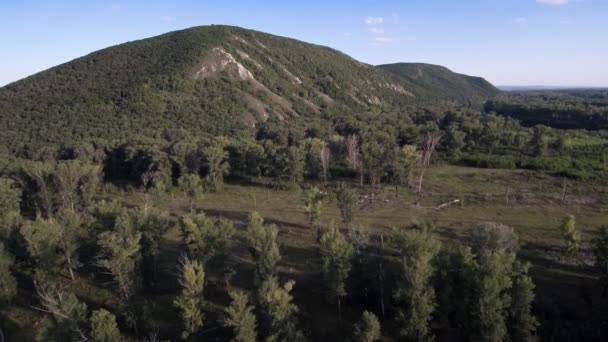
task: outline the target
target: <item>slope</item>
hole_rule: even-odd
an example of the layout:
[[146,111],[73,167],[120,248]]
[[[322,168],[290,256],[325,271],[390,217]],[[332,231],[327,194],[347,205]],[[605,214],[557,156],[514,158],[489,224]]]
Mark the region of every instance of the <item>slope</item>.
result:
[[[485,96],[484,86],[475,88],[452,81],[446,85],[426,81],[421,83],[388,73],[358,61],[334,49],[236,27],[224,26],[204,26],[169,33],[104,49],[21,80],[0,89],[0,145],[9,152],[27,157],[29,153],[50,145],[68,145],[98,139],[104,141],[130,140],[135,136],[155,139],[175,129],[185,129],[195,134],[232,135],[252,131],[257,123],[272,118],[293,122],[321,120],[327,112],[344,115],[420,100],[424,97],[440,97],[455,91],[462,96]],[[463,91],[450,87],[470,87]]]
[[476,77],[455,73],[448,69],[442,66],[422,63],[398,63],[392,64],[380,65],[377,67],[393,75],[398,82],[404,87],[411,90],[414,95],[421,98],[432,99],[444,99],[459,102],[482,100],[497,95],[500,91],[486,80],[480,77]]

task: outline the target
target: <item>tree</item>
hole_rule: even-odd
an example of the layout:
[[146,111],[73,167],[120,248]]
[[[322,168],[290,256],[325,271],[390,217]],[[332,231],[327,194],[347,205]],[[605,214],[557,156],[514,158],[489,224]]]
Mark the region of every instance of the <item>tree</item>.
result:
[[412,167],[415,165],[417,154],[416,147],[412,145],[406,145],[400,148],[395,147],[393,162],[391,169],[393,177],[393,182],[395,185],[395,193],[398,197],[398,186],[408,182]]
[[390,134],[380,130],[374,130],[367,133],[364,137],[364,142],[362,145],[362,162],[370,181],[372,190],[376,190],[376,185],[380,183],[386,169],[393,161],[392,151],[395,145],[394,138]]
[[5,178],[0,178],[0,241],[4,240],[8,240],[14,229],[19,226],[19,222],[21,218],[20,213],[20,205],[22,193],[21,189],[18,188],[13,180]]
[[131,298],[139,286],[140,276],[138,271],[138,267],[140,260],[140,247],[141,233],[135,231],[132,225],[131,218],[126,214],[122,214],[117,221],[115,230],[101,233],[98,237],[98,244],[100,248],[98,266],[105,269],[113,278],[118,287],[121,296],[123,300],[127,300]]
[[594,264],[595,268],[599,274],[599,279],[603,289],[602,292],[602,296],[605,296],[608,290],[608,226],[602,226],[599,230],[596,238],[592,240],[594,259]]
[[268,279],[276,276],[278,265],[281,259],[280,249],[277,241],[278,231],[276,225],[264,226],[263,218],[256,212],[252,212],[249,217],[249,222],[247,228],[247,237],[249,241],[251,253],[255,262],[255,275],[257,284],[261,284]]
[[354,217],[354,211],[356,203],[355,194],[352,190],[344,185],[341,185],[337,191],[336,194],[338,208],[339,208],[343,223],[348,227],[350,227]]
[[511,297],[509,291],[512,286],[512,281],[511,277],[513,264],[515,257],[513,253],[492,252],[483,254],[479,258],[479,263],[477,271],[476,297],[472,322],[477,323],[474,332],[474,339],[481,341],[502,341],[506,339],[507,333],[507,325],[508,309],[511,303]]
[[297,315],[299,308],[292,302],[293,298],[291,292],[295,284],[295,281],[289,281],[281,287],[275,277],[270,277],[263,282],[259,290],[261,307],[268,322],[269,327],[268,342],[276,342],[291,341],[296,342],[305,340],[302,333],[298,328]]
[[37,341],[53,341],[86,340],[86,336],[83,332],[82,323],[86,322],[87,310],[86,304],[80,302],[74,294],[66,291],[63,287],[57,286],[41,286],[38,282],[34,282],[35,288],[38,296],[39,304],[33,306],[34,309],[47,314],[39,325],[39,328],[35,337]]
[[280,150],[280,164],[273,166],[278,167],[282,164],[282,169],[280,172],[280,178],[289,179],[293,184],[297,184],[302,182],[303,178],[305,163],[304,154],[302,147],[293,146],[289,146]]
[[430,321],[436,306],[434,289],[429,282],[434,272],[433,260],[440,251],[441,243],[433,237],[428,228],[416,229],[406,231],[394,229],[390,241],[392,246],[398,250],[401,256],[402,275],[398,288],[394,294],[394,298],[407,304],[399,310],[398,319],[403,322],[404,327],[401,331],[402,336],[418,341],[424,341],[431,340]]
[[213,190],[218,190],[223,186],[224,178],[230,171],[230,166],[228,162],[228,153],[224,149],[222,142],[217,142],[203,149],[203,154],[205,157],[206,175],[209,184]]
[[234,225],[229,220],[215,220],[208,217],[203,213],[193,215],[189,214],[182,217],[181,222],[182,233],[187,246],[190,257],[200,261],[205,264],[214,257],[224,255],[232,242],[232,238],[235,233]]
[[144,278],[145,283],[148,284],[153,283],[149,277],[151,275],[154,281],[156,277],[156,272],[157,260],[160,253],[160,247],[159,245],[162,240],[162,236],[166,233],[170,226],[171,222],[167,213],[162,212],[153,209],[142,212],[136,219],[137,231],[141,232],[141,240],[140,242],[143,260],[143,265],[145,269]]
[[86,207],[92,203],[92,199],[96,195],[101,179],[101,167],[98,165],[92,165],[83,163],[79,160],[70,160],[57,163],[54,173],[55,182],[59,196],[61,200],[61,208],[74,212],[75,211]]
[[37,212],[44,214],[48,218],[53,217],[54,203],[53,175],[54,167],[52,164],[43,162],[31,162],[24,167],[23,171],[26,176],[34,185],[36,189],[34,197],[35,199],[33,203]]
[[345,283],[352,266],[353,246],[340,232],[336,227],[332,224],[321,238],[322,269],[327,286],[330,291],[330,298],[337,301],[338,308],[338,312],[341,313],[341,298],[346,295]]
[[516,253],[519,247],[518,237],[515,233],[513,228],[500,223],[488,222],[484,222],[476,225],[471,232],[469,238],[473,252],[479,255],[489,252],[499,251],[498,252]]
[[328,144],[324,143],[320,150],[319,154],[320,154],[321,168],[322,178],[325,186],[327,183],[329,171],[329,167],[331,156],[331,151]]
[[360,140],[359,136],[355,135],[350,135],[343,139],[346,147],[347,153],[346,159],[348,164],[351,169],[359,173],[360,177],[360,186],[363,186],[363,175],[360,148]]
[[302,200],[304,205],[304,210],[309,220],[312,232],[317,236],[319,231],[318,223],[321,213],[321,209],[323,205],[322,199],[323,197],[320,189],[315,186],[313,186],[303,192]]
[[190,213],[193,214],[194,204],[195,202],[202,199],[203,195],[203,184],[202,180],[198,175],[192,174],[185,174],[179,178],[178,183],[179,187],[189,199],[190,207]]
[[226,308],[226,312],[227,316],[224,321],[224,326],[231,328],[234,333],[233,342],[255,342],[257,337],[256,326],[256,319],[253,306],[249,305],[248,300],[248,296],[243,292],[239,291],[236,291],[228,293],[232,299],[230,306]]
[[95,342],[118,342],[124,340],[118,328],[115,316],[105,309],[100,309],[92,312],[90,320],[91,331],[90,336],[90,341]]
[[373,342],[379,340],[381,336],[381,326],[377,316],[372,313],[368,311],[364,311],[362,317],[361,322],[356,325],[354,331],[355,341],[360,342]]
[[174,305],[180,309],[183,322],[184,329],[182,333],[182,338],[186,339],[190,336],[198,332],[203,326],[204,315],[203,314],[203,295],[205,276],[205,271],[202,264],[195,260],[191,260],[186,257],[181,260],[180,269],[180,274],[179,283],[182,288],[182,292],[174,302]]
[[562,222],[560,229],[562,233],[565,245],[565,253],[567,257],[572,258],[577,256],[580,246],[580,238],[576,226],[575,217],[572,215],[568,215]]
[[548,143],[546,137],[548,130],[546,126],[541,125],[537,125],[533,127],[533,133],[532,137],[530,141],[530,146],[532,146],[533,151],[532,151],[535,156],[542,156],[546,155],[547,151]]
[[28,253],[35,261],[38,267],[41,272],[53,274],[57,273],[64,264],[64,259],[60,249],[61,241],[61,226],[56,222],[38,217],[35,221],[28,221],[23,224],[20,230],[21,234],[25,240]]
[[[17,282],[11,271],[14,262],[14,258],[6,249],[2,241],[0,241],[0,304],[2,304],[2,302],[10,302],[17,293]],[[1,309],[2,305],[0,305]]]
[[532,341],[538,323],[532,312],[532,303],[534,299],[534,290],[535,286],[531,278],[528,273],[530,264],[519,261],[516,261],[513,266],[513,274],[512,278],[513,284],[511,290],[511,303],[509,309],[509,323],[511,340],[516,341]]
[[419,160],[418,161],[422,169],[419,176],[418,193],[422,193],[422,185],[424,174],[426,169],[431,163],[432,156],[442,137],[442,133],[439,131],[429,131],[423,136],[421,144],[422,146],[422,152]]

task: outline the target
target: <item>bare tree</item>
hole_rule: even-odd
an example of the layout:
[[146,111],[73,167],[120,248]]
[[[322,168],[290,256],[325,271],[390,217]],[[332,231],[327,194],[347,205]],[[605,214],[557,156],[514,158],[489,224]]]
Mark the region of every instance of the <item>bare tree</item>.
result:
[[360,185],[363,186],[363,179],[362,164],[360,158],[360,140],[359,136],[355,135],[350,135],[345,138],[345,142],[347,153],[347,161],[350,167],[354,170],[358,171],[360,176]]
[[424,174],[426,169],[430,164],[433,153],[438,145],[442,137],[442,131],[433,131],[431,132],[427,132],[422,139],[421,144],[421,152],[418,157],[418,162],[422,169],[420,175],[418,185],[418,193],[421,193]]
[[142,187],[141,188],[141,194],[143,202],[143,208],[144,214],[145,216],[152,205],[149,196],[149,188],[155,181],[158,177],[158,172],[152,171],[153,165],[150,165],[147,171],[142,174],[140,178],[141,178]]
[[326,143],[321,147],[320,152],[320,156],[322,172],[322,176],[324,184],[325,186],[327,183],[328,177],[329,165],[331,157],[331,151],[328,144]]

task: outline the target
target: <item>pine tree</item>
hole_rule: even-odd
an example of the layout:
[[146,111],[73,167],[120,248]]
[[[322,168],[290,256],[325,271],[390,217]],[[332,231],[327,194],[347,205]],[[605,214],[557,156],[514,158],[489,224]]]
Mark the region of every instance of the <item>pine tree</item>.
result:
[[373,342],[379,340],[381,336],[381,326],[377,316],[372,313],[368,311],[364,311],[362,317],[361,322],[356,325],[354,330],[355,342]]
[[515,261],[513,268],[513,285],[511,289],[511,303],[509,309],[509,322],[511,341],[532,341],[537,327],[538,323],[532,312],[532,303],[534,299],[534,290],[535,286],[531,278],[528,273],[530,264],[519,261]]
[[224,255],[231,244],[235,231],[234,226],[229,220],[215,220],[208,217],[203,213],[191,214],[183,216],[181,220],[181,227],[183,236],[187,246],[190,257],[198,260],[205,264],[214,257]]
[[336,193],[338,209],[339,208],[343,223],[350,228],[352,222],[354,217],[355,201],[355,193],[349,188],[342,184]]
[[230,306],[226,310],[227,316],[224,321],[224,325],[232,329],[234,333],[233,342],[255,342],[257,337],[256,326],[256,319],[253,306],[249,305],[248,297],[244,292],[237,291],[233,292],[228,293],[232,299]]
[[17,282],[11,271],[14,261],[13,257],[5,247],[3,242],[0,240],[0,309],[4,302],[10,302],[17,293]]
[[178,186],[183,193],[188,197],[189,201],[190,209],[190,213],[193,214],[195,202],[201,200],[204,194],[203,189],[203,184],[202,180],[198,175],[192,174],[185,174],[180,177],[178,181]]
[[406,231],[394,229],[391,238],[391,244],[400,252],[403,272],[400,284],[394,295],[396,299],[405,303],[404,307],[399,312],[399,319],[404,325],[401,335],[417,341],[427,341],[433,339],[430,329],[430,321],[436,306],[434,290],[430,282],[434,272],[433,260],[440,250],[442,244],[432,236],[428,229],[415,229]]
[[205,272],[201,263],[196,260],[191,260],[186,257],[181,260],[179,284],[182,286],[182,292],[173,303],[180,309],[183,322],[184,329],[182,333],[182,338],[186,339],[190,336],[198,332],[203,326],[204,315],[202,311],[203,307],[203,295],[205,276]]
[[322,271],[330,293],[329,297],[337,302],[339,314],[341,311],[341,300],[346,294],[345,284],[352,266],[353,248],[352,244],[344,237],[336,227],[332,224],[321,238]]
[[250,216],[247,228],[247,235],[250,246],[250,250],[255,262],[255,276],[257,284],[261,284],[267,279],[274,277],[277,273],[277,268],[281,258],[280,250],[277,239],[278,235],[278,228],[274,225],[264,226],[263,218],[256,212],[252,212]]
[[580,246],[580,237],[576,228],[575,216],[569,215],[564,219],[560,228],[564,239],[565,247],[565,253],[568,257],[572,258],[577,256]]
[[321,214],[321,210],[323,205],[321,192],[319,188],[313,186],[303,192],[302,201],[304,205],[304,210],[309,220],[311,229],[317,236],[319,230],[318,223]]
[[91,328],[90,341],[95,342],[119,342],[124,340],[119,330],[117,325],[115,316],[111,313],[104,309],[94,311],[91,315],[90,322]]
[[265,280],[260,287],[259,292],[260,303],[268,324],[269,332],[266,342],[282,342],[286,341],[295,342],[304,341],[304,337],[302,333],[298,328],[297,314],[299,310],[297,306],[292,302],[293,298],[291,292],[295,284],[295,281],[289,281],[282,286],[280,286],[276,277],[272,277]]

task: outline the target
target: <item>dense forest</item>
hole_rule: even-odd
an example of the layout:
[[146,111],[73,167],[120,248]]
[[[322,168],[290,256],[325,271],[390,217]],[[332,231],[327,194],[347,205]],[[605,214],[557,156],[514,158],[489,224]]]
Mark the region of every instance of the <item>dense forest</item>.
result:
[[603,130],[608,129],[608,90],[564,90],[560,91],[549,91],[541,92],[535,91],[519,93],[505,93],[487,102],[485,106],[485,111],[494,112],[520,120],[523,125],[530,126],[542,124],[547,126],[564,129],[574,129]]
[[[0,89],[0,336],[5,341],[135,341],[195,340],[240,341],[532,341],[605,340],[608,236],[605,206],[608,202],[608,131],[597,125],[606,97],[605,92],[501,93],[483,79],[456,74],[438,66],[403,64],[374,67],[360,63],[332,49],[232,27],[216,26],[190,29],[102,50]],[[460,168],[477,170],[489,189],[495,182],[494,175],[506,175],[509,185],[496,196],[485,189],[464,193],[477,178],[464,178],[462,189],[450,190]],[[531,238],[532,224],[514,227],[504,223],[511,216],[525,216],[538,205],[543,232]],[[479,216],[461,218],[447,230],[439,215],[445,210],[461,210],[474,205]],[[546,228],[548,207],[560,213],[559,224]],[[277,215],[277,201],[295,198],[295,206]],[[393,210],[421,213],[412,217],[391,216]],[[247,201],[246,210],[230,210],[232,203]],[[530,190],[515,192],[516,183],[531,183]],[[507,202],[495,215],[493,204]],[[557,183],[559,198],[550,196]],[[444,166],[448,175],[433,172]]]

